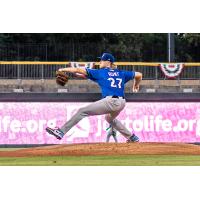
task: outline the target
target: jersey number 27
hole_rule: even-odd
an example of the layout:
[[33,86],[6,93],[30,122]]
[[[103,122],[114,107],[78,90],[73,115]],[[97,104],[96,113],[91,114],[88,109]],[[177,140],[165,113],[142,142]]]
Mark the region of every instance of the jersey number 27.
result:
[[118,88],[121,88],[122,79],[120,78],[116,78],[116,80],[113,78],[108,78],[109,81],[111,81],[111,87],[115,87],[115,89],[118,85]]

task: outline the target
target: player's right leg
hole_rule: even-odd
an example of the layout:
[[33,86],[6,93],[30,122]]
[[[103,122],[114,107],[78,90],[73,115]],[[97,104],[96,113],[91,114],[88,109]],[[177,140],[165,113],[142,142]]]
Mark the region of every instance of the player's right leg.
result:
[[127,143],[135,142],[139,142],[139,137],[134,134],[127,140]]
[[115,128],[117,130],[126,138],[127,138],[127,142],[139,142],[139,140],[138,136],[137,136],[129,131],[118,119],[115,118],[119,115],[120,112],[113,112],[111,113],[106,115],[105,118],[107,122],[111,124],[111,126]]

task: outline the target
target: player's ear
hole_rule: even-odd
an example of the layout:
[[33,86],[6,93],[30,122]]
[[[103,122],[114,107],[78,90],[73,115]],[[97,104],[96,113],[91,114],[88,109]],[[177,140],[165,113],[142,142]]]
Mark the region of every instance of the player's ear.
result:
[[115,69],[118,67],[113,63],[111,63],[112,68]]

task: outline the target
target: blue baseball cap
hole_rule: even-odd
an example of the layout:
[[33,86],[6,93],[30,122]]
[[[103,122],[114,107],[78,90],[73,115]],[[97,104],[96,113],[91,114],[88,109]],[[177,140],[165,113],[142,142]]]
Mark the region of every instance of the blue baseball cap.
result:
[[109,53],[103,53],[101,57],[97,57],[99,58],[103,61],[110,61],[111,63],[115,62],[115,59],[113,55]]

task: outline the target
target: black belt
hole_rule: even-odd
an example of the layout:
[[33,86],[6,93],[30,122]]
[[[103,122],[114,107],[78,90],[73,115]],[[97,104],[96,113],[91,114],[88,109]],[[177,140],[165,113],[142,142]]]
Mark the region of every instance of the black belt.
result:
[[119,98],[117,99],[122,98],[124,99],[124,97],[121,97],[114,95],[113,94],[112,98]]

